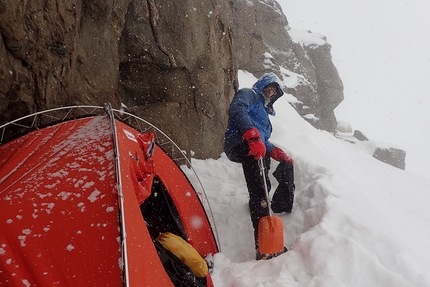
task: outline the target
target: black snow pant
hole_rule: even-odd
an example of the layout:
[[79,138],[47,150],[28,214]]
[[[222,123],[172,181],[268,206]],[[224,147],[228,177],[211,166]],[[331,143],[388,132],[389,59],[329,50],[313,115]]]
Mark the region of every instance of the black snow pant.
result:
[[[231,161],[241,163],[249,194],[249,208],[251,215],[252,226],[254,227],[255,248],[258,249],[258,223],[261,217],[269,215],[268,205],[266,201],[266,194],[264,188],[264,183],[258,163],[253,157],[248,155],[249,149],[247,142],[244,142],[233,148],[227,156]],[[276,169],[273,173],[273,175],[279,183],[272,198],[271,207],[272,211],[276,213],[286,212],[290,213],[293,207],[295,186],[294,181],[294,169],[291,162],[281,161]],[[270,167],[270,157],[267,153],[263,160],[267,186],[269,192],[271,187],[270,181],[268,176]]]
[[[269,215],[268,203],[266,197],[264,183],[259,165],[257,160],[255,160],[253,156],[248,156],[249,148],[247,143],[244,142],[232,149],[232,151],[226,156],[232,161],[237,162],[242,164],[242,166],[249,194],[249,206],[251,219],[254,230],[255,247],[258,249],[258,225],[260,218]],[[270,164],[270,157],[267,153],[263,160],[267,186],[269,192],[271,187],[268,175]]]
[[295,184],[294,183],[294,169],[292,163],[290,162],[281,161],[277,168],[273,173],[274,176],[279,183],[279,184],[274,193],[272,199],[271,207],[272,211],[276,213],[280,213],[284,212],[291,213],[293,205],[294,199]]

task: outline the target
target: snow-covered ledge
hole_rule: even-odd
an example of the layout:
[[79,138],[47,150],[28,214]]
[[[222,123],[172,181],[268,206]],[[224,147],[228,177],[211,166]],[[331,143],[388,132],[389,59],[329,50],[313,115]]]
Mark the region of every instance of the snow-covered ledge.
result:
[[383,162],[403,170],[405,170],[406,151],[400,148],[387,143],[377,141],[369,140],[361,131],[357,130],[353,131],[351,127],[348,123],[342,122],[338,122],[336,133],[336,137],[361,147],[364,152],[371,154],[375,158]]

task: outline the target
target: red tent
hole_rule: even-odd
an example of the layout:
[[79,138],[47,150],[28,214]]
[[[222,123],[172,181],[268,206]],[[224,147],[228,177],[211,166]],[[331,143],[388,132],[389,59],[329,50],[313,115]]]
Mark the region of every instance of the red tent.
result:
[[[213,286],[209,273],[204,279],[193,276],[185,265],[155,240],[158,235],[165,232],[174,233],[190,243],[203,258],[219,251],[207,215],[198,196],[182,170],[157,143],[157,134],[151,131],[141,132],[117,119],[120,111],[104,108],[105,113],[63,121],[35,130],[34,120],[30,127],[34,130],[0,146],[0,286]],[[2,126],[0,130],[4,136],[6,127]],[[35,119],[40,122],[41,115],[36,115]]]

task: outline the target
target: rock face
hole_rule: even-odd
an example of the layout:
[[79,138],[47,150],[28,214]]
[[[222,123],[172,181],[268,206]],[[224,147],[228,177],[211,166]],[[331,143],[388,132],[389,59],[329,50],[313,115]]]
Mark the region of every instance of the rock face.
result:
[[189,1],[123,0],[74,0],[30,1],[2,0],[0,5],[0,124],[30,113],[60,106],[79,105],[102,105],[109,101],[116,109],[123,103],[134,113],[155,124],[186,150],[195,152],[194,157],[218,157],[222,149],[223,133],[226,126],[228,106],[237,87],[237,68],[247,70],[257,77],[266,72],[272,71],[291,84],[286,91],[298,99],[294,104],[297,112],[319,129],[335,132],[336,120],[333,110],[343,100],[343,86],[336,69],[331,61],[330,46],[322,36],[318,45],[293,42],[287,20],[278,3],[273,0],[236,0],[232,1],[214,0]]
[[131,107],[132,111],[154,123],[170,135],[182,147],[195,152],[197,157],[217,157],[222,149],[222,131],[226,125],[226,111],[235,87],[237,72],[232,50],[232,41],[229,27],[232,16],[227,2],[203,0],[195,3],[190,1],[120,0],[80,0],[27,1],[5,0],[0,2],[0,123],[37,111],[60,106],[77,105],[103,105],[106,101],[118,108],[122,102]]
[[60,1],[0,1],[0,29],[1,33],[0,52],[2,64],[0,68],[0,95],[1,99],[0,110],[0,118],[1,122],[36,111],[59,106],[81,104],[102,104],[107,101],[119,106],[119,98],[116,93],[119,79],[118,70],[119,59],[118,54],[118,42],[124,23],[124,15],[128,5],[127,1]]
[[158,126],[162,127],[164,131],[177,141],[180,146],[194,151],[196,157],[218,157],[222,150],[223,140],[223,131],[226,125],[227,111],[237,80],[237,70],[233,56],[230,27],[231,14],[227,1],[172,1],[168,4],[162,1],[135,0],[129,5],[125,18],[125,25],[119,43],[119,57],[120,91],[121,99],[132,111]]

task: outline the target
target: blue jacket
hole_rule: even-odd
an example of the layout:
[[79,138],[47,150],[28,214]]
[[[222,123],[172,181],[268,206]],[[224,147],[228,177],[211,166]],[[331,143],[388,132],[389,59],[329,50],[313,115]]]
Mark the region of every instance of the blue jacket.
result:
[[[244,88],[237,91],[230,105],[228,113],[229,116],[227,129],[224,138],[224,152],[228,155],[233,148],[243,142],[242,135],[248,130],[252,128],[256,128],[259,130],[261,139],[265,144],[267,153],[269,153],[273,150],[274,146],[269,140],[272,132],[272,126],[268,115],[275,115],[273,108],[273,104],[278,98],[284,94],[282,87],[283,85],[279,78],[273,73],[268,73],[259,78],[252,88],[253,89]],[[266,86],[272,83],[278,84],[278,88],[276,94],[266,106],[265,104],[265,98],[262,92],[265,86]]]

